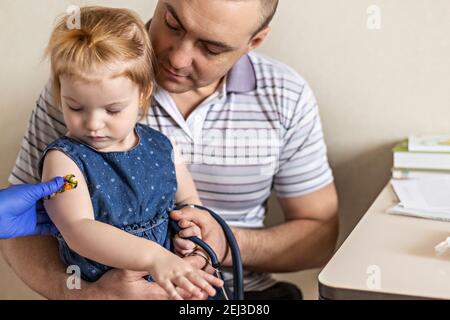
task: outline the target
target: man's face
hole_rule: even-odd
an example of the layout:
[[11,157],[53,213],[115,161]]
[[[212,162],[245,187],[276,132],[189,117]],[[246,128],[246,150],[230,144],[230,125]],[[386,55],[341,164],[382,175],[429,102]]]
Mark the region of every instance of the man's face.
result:
[[159,0],[149,31],[158,64],[157,81],[160,86],[172,93],[183,93],[195,89],[205,87],[218,81],[225,75],[242,55],[253,49],[262,41],[264,33],[252,38],[253,34],[259,26],[260,8],[260,1],[188,0]]

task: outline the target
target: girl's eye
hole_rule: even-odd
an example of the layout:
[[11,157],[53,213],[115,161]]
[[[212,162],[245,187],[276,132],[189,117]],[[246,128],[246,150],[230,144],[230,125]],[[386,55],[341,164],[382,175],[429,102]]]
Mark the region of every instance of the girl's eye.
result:
[[111,115],[117,115],[122,111],[107,110],[107,113]]
[[78,112],[82,111],[82,108],[78,107],[74,107],[68,106],[69,109],[74,112]]

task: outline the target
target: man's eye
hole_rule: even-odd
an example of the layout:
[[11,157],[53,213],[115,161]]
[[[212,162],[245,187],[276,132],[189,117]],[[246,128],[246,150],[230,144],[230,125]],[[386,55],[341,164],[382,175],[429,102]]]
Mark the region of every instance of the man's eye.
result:
[[172,30],[175,31],[180,31],[180,28],[176,26],[172,26],[167,20],[165,22],[167,27]]
[[216,51],[212,50],[206,46],[202,47],[204,48],[204,50],[208,55],[213,56],[217,56],[223,53],[224,52],[218,51]]
[[164,20],[165,23],[168,28],[174,31],[181,31],[181,29],[176,20],[168,11]]

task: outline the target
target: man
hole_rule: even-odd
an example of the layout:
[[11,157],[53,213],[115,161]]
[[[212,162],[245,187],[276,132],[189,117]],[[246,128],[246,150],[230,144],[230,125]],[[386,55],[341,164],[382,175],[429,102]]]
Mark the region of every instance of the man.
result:
[[[250,52],[260,45],[269,33],[269,24],[276,10],[277,0],[160,0],[157,5],[153,18],[148,25],[158,67],[157,86],[149,116],[145,122],[177,141],[194,179],[204,205],[220,213],[232,227],[240,246],[245,270],[246,299],[301,299],[301,294],[295,286],[284,283],[277,283],[270,277],[269,272],[291,272],[323,265],[333,252],[337,234],[337,199],[332,174],[329,168],[318,109],[313,93],[306,82],[292,70],[280,63]],[[49,238],[9,240],[3,244],[3,252],[10,265],[30,287],[49,298],[139,298],[151,299],[164,298],[164,292],[156,285],[141,279],[141,275],[126,271],[112,270],[95,283],[83,283],[84,290],[75,292],[65,289],[66,274],[57,256],[55,240]],[[35,109],[15,167],[10,178],[10,183],[38,182],[36,161],[45,145],[65,132],[65,127],[60,113],[52,105],[52,97],[48,87],[42,94]],[[285,223],[269,228],[263,228],[266,201],[274,188],[286,219]],[[223,259],[224,266],[231,266],[230,254],[221,246],[222,240],[211,231],[206,236]],[[171,214],[176,219],[185,218],[194,220],[204,230],[208,218],[188,209]],[[187,250],[191,244],[177,237],[176,242]]]

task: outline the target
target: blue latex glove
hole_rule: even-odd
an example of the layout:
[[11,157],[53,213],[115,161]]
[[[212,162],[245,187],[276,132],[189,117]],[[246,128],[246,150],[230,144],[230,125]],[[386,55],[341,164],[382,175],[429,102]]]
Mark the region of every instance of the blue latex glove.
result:
[[24,236],[41,235],[48,235],[56,233],[57,230],[49,218],[43,207],[41,199],[59,190],[64,184],[64,179],[60,176],[48,182],[35,185],[17,185],[0,191],[0,238],[5,239]]

